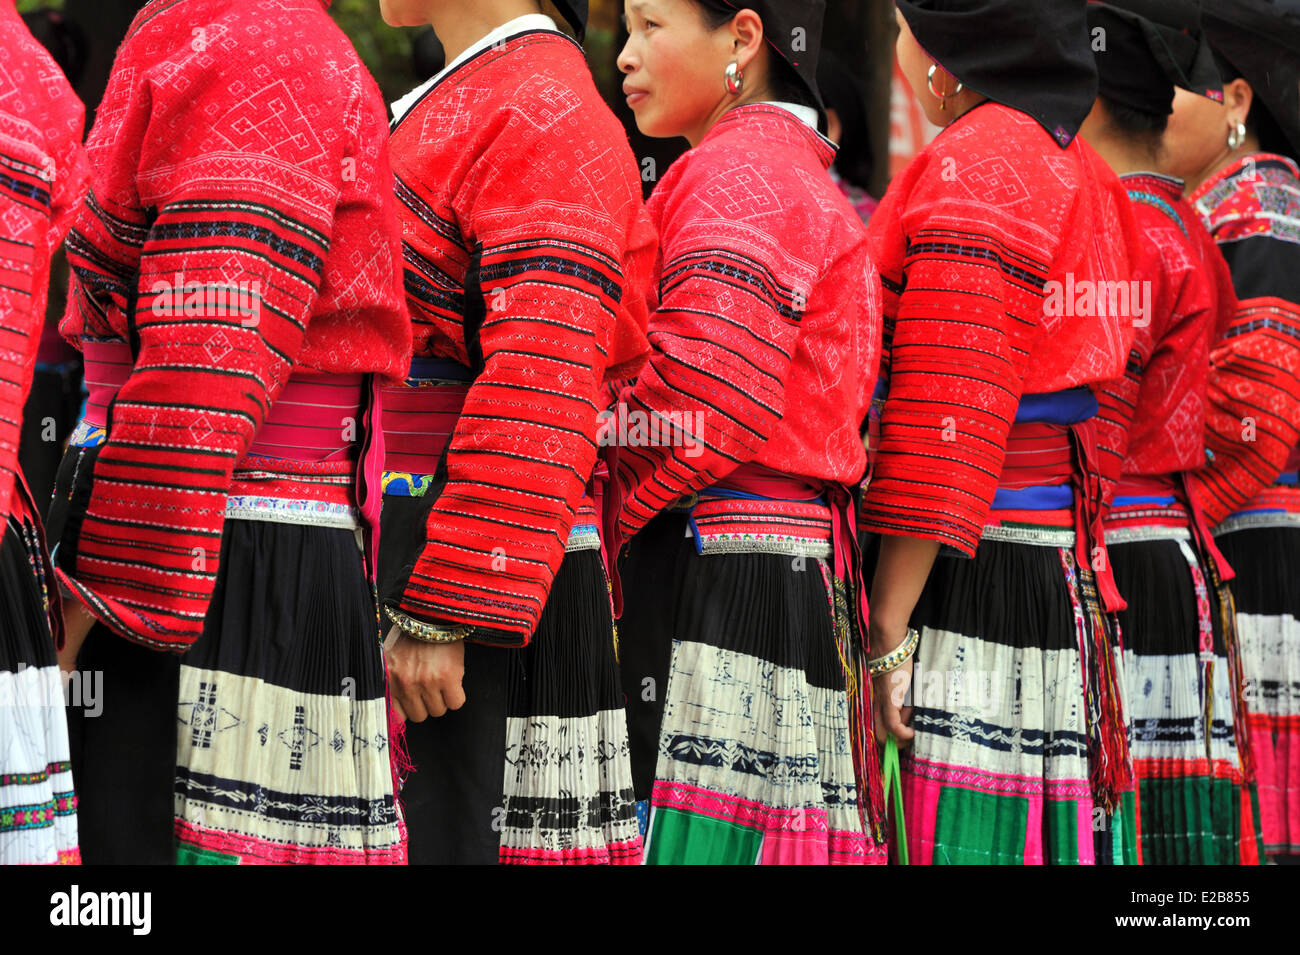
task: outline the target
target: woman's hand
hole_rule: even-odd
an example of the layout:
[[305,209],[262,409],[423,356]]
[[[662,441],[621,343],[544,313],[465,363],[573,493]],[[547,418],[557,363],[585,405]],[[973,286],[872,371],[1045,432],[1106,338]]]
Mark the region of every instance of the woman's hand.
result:
[[[886,655],[905,642],[911,616],[922,592],[939,549],[938,543],[930,540],[884,535],[881,541],[869,603],[869,652],[872,659]],[[911,657],[896,669],[873,678],[873,704],[876,738],[883,744],[887,735],[893,735],[902,749],[910,744],[916,732],[909,726],[913,707],[903,705],[913,672],[913,660]]]
[[87,635],[97,621],[76,598],[64,597],[62,601],[65,635],[65,646],[57,655],[60,670],[70,674],[76,670],[76,661]]
[[390,690],[394,708],[401,719],[420,723],[430,716],[439,717],[464,705],[466,698],[462,685],[464,674],[464,642],[428,643],[406,636],[400,627],[394,626],[390,631],[384,645],[385,659],[390,681]]
[[[883,745],[889,735],[894,736],[901,750],[909,746],[916,732],[909,726],[913,707],[903,705],[913,674],[913,657],[909,658],[896,669],[873,677],[873,705],[875,734],[878,742]],[[904,626],[901,637],[893,635],[887,636],[873,631],[871,642],[871,658],[877,658],[890,652],[905,642],[907,630]]]

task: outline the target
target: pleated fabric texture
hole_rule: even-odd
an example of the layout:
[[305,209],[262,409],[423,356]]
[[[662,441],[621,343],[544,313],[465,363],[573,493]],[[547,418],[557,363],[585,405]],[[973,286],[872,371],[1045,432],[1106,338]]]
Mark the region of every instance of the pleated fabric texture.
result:
[[0,549],[0,704],[0,865],[29,864],[74,864],[80,862],[76,808],[62,685],[46,613],[46,602],[52,582],[43,582],[38,576],[41,563],[36,529],[11,517],[6,522]]
[[614,623],[603,561],[597,549],[568,551],[553,586],[533,641],[520,651],[506,651],[518,656],[518,665],[509,667],[501,862],[506,863],[589,863],[640,864],[643,845],[637,825],[626,720],[616,652]]
[[[1100,625],[1089,571],[1076,567],[1071,549],[984,539],[972,559],[942,556],[935,564],[911,621],[922,634],[914,662],[911,697],[914,743],[903,756],[902,777],[911,864],[1136,864],[1135,794],[1126,792],[1112,813],[1093,803],[1085,678],[1094,669],[1081,649],[1093,645],[1089,627]],[[1122,667],[1121,656],[1112,638],[1115,667]]]
[[[412,863],[635,864],[642,862],[642,842],[636,819],[626,718],[618,672],[615,631],[608,584],[594,526],[579,524],[571,528],[570,547],[556,576],[532,641],[520,650],[473,645],[466,646],[465,703],[462,709],[406,727],[414,769],[400,793],[409,825]],[[380,561],[381,593],[397,593],[405,578],[392,561],[407,550],[406,538],[420,536],[428,506],[417,497],[385,496]]]
[[[73,775],[76,782],[81,851],[86,864],[166,865],[175,863],[174,798],[176,771],[176,718],[180,657],[125,640],[99,623],[88,632],[77,659],[78,680],[95,698],[91,706],[70,697],[66,711]],[[48,539],[55,550],[77,548],[98,449],[72,443],[60,463],[46,523]]]
[[255,862],[327,864],[386,864],[406,862],[405,834],[395,803],[386,702],[386,681],[374,599],[364,573],[357,535],[345,529],[231,519],[222,538],[222,568],[202,637],[182,658],[177,715],[176,835],[180,862],[225,864]]
[[1144,865],[1228,865],[1261,861],[1250,790],[1245,784],[1235,738],[1234,694],[1222,629],[1218,596],[1189,540],[1170,539],[1110,544],[1108,548],[1117,583],[1129,606],[1119,616],[1125,653],[1125,671],[1140,803],[1139,835]]
[[1250,743],[1255,763],[1261,825],[1266,853],[1300,855],[1300,584],[1300,527],[1263,527],[1235,531],[1217,537],[1218,545],[1237,574],[1232,583],[1236,603],[1238,631],[1242,649]]
[[669,513],[655,518],[632,540],[623,569],[624,612],[620,620],[620,646],[638,798],[649,802],[646,862],[657,864],[883,864],[886,855],[865,832],[854,773],[847,695],[829,573],[820,559],[768,553],[697,554],[685,515]]

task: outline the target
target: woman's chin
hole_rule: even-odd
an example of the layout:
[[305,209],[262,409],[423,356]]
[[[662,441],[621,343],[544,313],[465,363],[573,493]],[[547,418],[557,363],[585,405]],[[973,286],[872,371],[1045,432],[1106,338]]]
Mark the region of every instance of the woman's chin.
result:
[[425,25],[426,21],[419,12],[409,9],[410,4],[399,2],[391,4],[381,0],[378,4],[380,15],[386,25],[395,28],[405,28]]
[[635,113],[638,130],[646,137],[657,139],[669,139],[681,137],[685,135],[684,131],[677,129],[675,124],[667,123],[651,114]]

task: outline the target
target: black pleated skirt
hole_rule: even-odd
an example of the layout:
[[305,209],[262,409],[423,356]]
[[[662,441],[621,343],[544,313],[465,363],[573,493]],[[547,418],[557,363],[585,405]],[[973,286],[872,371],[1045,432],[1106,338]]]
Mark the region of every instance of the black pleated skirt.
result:
[[839,630],[832,578],[824,561],[775,553],[698,554],[684,513],[658,515],[632,540],[622,570],[624,609],[620,622],[623,687],[627,700],[637,796],[648,803],[647,860],[653,863],[862,863],[883,861],[883,853],[864,832],[850,738],[849,700],[844,665],[848,634]]
[[1118,615],[1125,648],[1126,703],[1133,730],[1133,755],[1139,783],[1140,817],[1139,833],[1143,864],[1236,864],[1246,858],[1257,861],[1259,853],[1248,794],[1243,804],[1244,777],[1236,744],[1235,690],[1229,667],[1219,595],[1191,542],[1166,539],[1111,544],[1108,548],[1118,586],[1129,607]]
[[[340,528],[238,519],[226,521],[221,546],[220,571],[200,640],[183,656],[137,646],[97,624],[83,645],[77,668],[102,675],[104,704],[97,716],[70,708],[75,776],[83,781],[85,858],[93,863],[400,863],[406,860],[405,839],[395,800],[384,671],[375,600],[365,576],[357,533]],[[61,466],[51,513],[51,535],[74,523],[88,496],[94,452],[72,448]]]
[[[556,576],[536,632],[527,647],[511,650],[468,643],[465,656],[464,707],[407,727],[407,746],[415,768],[401,792],[410,838],[412,864],[519,864],[640,863],[641,841],[636,822],[625,715],[621,693],[608,584],[598,549],[570,550]],[[398,600],[402,576],[392,556],[407,549],[388,546],[421,527],[428,506],[416,498],[389,496],[384,499],[379,577],[386,600]]]
[[[939,556],[910,620],[920,634],[909,698],[915,737],[901,767],[911,864],[1128,864],[1136,861],[1134,793],[1124,793],[1118,812],[1108,813],[1095,803],[1091,780],[1098,748],[1093,727],[1099,725],[1099,674],[1122,666],[1112,625],[1100,614],[1090,570],[1078,568],[1071,549],[985,538],[972,558]],[[867,552],[868,574],[873,573],[875,545]],[[1106,660],[1099,660],[1098,644],[1107,647]]]
[[1278,856],[1300,854],[1300,527],[1265,527],[1234,531],[1218,537],[1216,542],[1237,574],[1231,585],[1236,601],[1236,621],[1241,644],[1251,752],[1255,763],[1262,833],[1266,851]]
[[[64,708],[64,695],[47,616],[47,591],[41,578],[40,544],[35,528],[9,517],[0,540],[0,790],[0,865],[74,863],[79,862],[76,806]],[[78,679],[68,687],[78,704],[96,705],[96,686]]]

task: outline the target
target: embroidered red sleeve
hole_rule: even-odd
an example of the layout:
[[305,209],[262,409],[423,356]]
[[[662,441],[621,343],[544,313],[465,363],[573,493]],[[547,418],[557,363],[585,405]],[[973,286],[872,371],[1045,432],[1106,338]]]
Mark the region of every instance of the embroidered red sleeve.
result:
[[[629,273],[645,274],[654,239],[641,204],[630,153],[600,140],[617,132],[612,119],[594,129],[583,155],[603,157],[578,181],[559,176],[554,135],[501,137],[478,158],[473,195],[464,200],[462,230],[471,251],[464,285],[468,358],[482,369],[470,389],[447,453],[448,482],[428,516],[426,542],[408,580],[399,609],[418,621],[473,625],[473,641],[505,646],[525,645],[532,637],[564,554],[575,513],[595,467],[598,402],[612,352],[623,355],[641,331],[627,327],[637,303],[624,301]],[[413,310],[436,306],[421,302],[408,281]],[[408,235],[408,257],[424,253]],[[520,165],[549,174],[521,176]]]
[[649,362],[635,383],[623,391],[611,425],[627,433],[609,436],[619,445],[618,464],[623,503],[617,526],[628,538],[680,497],[714,484],[757,456],[785,413],[787,385],[803,312],[816,277],[809,268],[805,274],[792,274],[794,264],[781,254],[782,238],[757,218],[727,223],[704,209],[704,199],[722,188],[711,176],[733,177],[731,168],[710,167],[711,157],[699,156],[676,183],[663,182],[657,187],[670,196],[660,221],[662,268],[658,285],[657,308],[651,319]]
[[[18,456],[24,407],[31,384],[47,299],[50,259],[68,228],[73,210],[84,192],[88,171],[80,140],[84,109],[54,65],[28,34],[9,35],[0,23],[0,33],[19,62],[0,72],[0,518],[9,513],[11,495],[19,470]],[[14,85],[11,76],[18,69],[31,80],[27,86]],[[16,102],[21,116],[4,108]]]
[[1290,453],[1300,439],[1300,306],[1279,298],[1254,298],[1241,301],[1234,319],[1211,352],[1209,387],[1207,393],[1206,445],[1212,459],[1205,468],[1189,476],[1211,526],[1219,524],[1274,481],[1282,473]]
[[51,184],[44,177],[49,167],[49,155],[30,141],[32,130],[4,112],[0,112],[0,222],[5,225],[0,237],[0,518],[9,513],[10,496],[18,469],[18,455],[24,399],[30,380],[42,316],[37,305],[38,258],[48,254],[46,234],[51,227]]
[[[872,480],[861,509],[864,526],[878,532],[936,540],[973,555],[1000,476],[1008,436],[1022,391],[1008,326],[1013,321],[1032,322],[1035,308],[1040,312],[1048,265],[1022,250],[1013,255],[999,237],[988,234],[983,223],[960,209],[945,209],[942,189],[922,185],[917,192],[932,191],[937,195],[913,199],[928,217],[908,222],[906,250],[881,256],[889,345],[888,390],[881,415],[879,444],[875,451]],[[891,223],[872,221],[871,229],[879,249],[884,236],[901,233],[904,202],[888,204],[897,218]]]
[[[134,369],[112,405],[110,435],[94,463],[94,483],[74,554],[59,553],[59,579],[102,621],[124,637],[158,648],[182,650],[200,636],[219,567],[224,511],[232,473],[289,376],[317,296],[334,225],[343,143],[329,156],[300,112],[301,127],[279,142],[249,138],[233,147],[228,137],[240,135],[237,116],[219,117],[223,138],[216,141],[205,132],[213,113],[227,107],[214,92],[210,110],[196,100],[165,123],[151,123],[149,95],[119,87],[114,95],[130,97],[125,115],[100,113],[100,122],[119,123],[98,144],[95,187],[68,242],[75,289],[69,306],[84,331],[121,325],[121,314],[132,314],[136,343]],[[127,143],[131,129],[142,133],[142,142]],[[260,103],[254,89],[243,104]],[[267,83],[283,87],[273,70]]]

